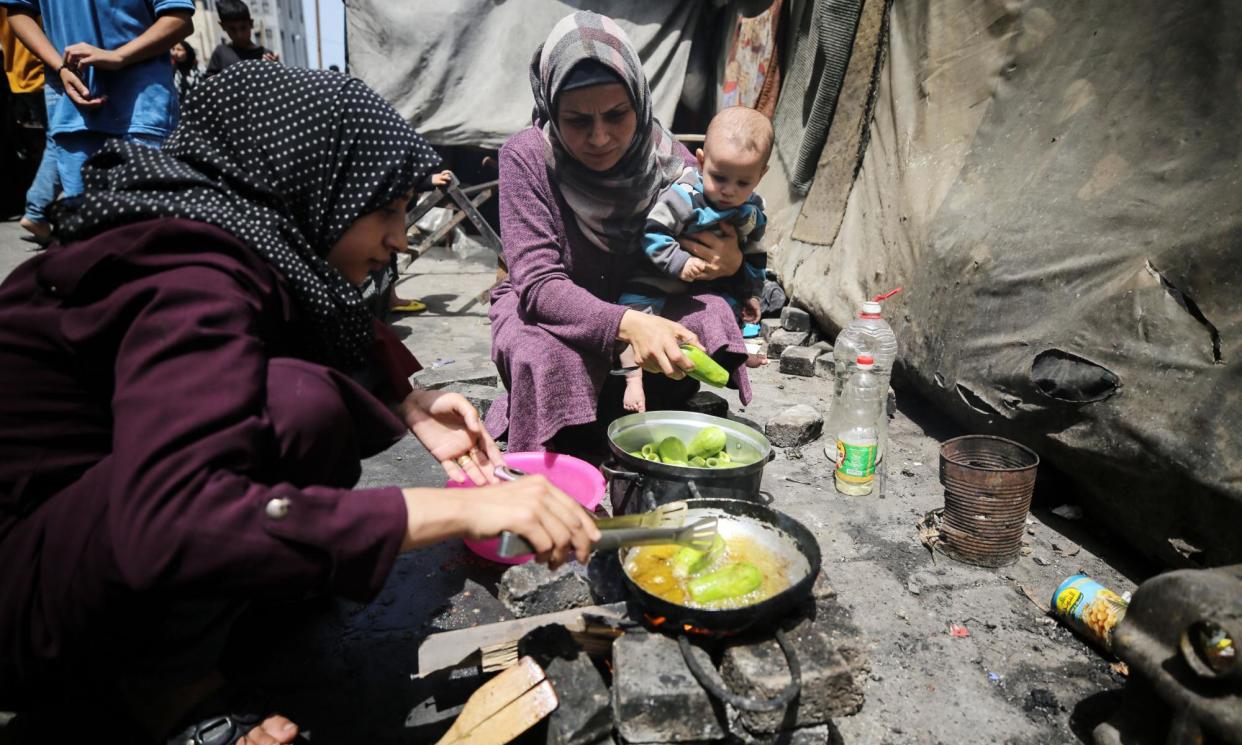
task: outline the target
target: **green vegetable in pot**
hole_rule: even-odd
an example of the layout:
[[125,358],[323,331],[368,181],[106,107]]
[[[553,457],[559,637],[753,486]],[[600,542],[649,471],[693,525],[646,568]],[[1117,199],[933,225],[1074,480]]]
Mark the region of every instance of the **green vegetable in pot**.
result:
[[672,560],[672,573],[674,577],[685,578],[703,571],[718,559],[725,549],[725,543],[722,537],[717,535],[708,551],[700,551],[688,546],[681,548],[674,556]]
[[697,456],[705,459],[715,456],[724,449],[727,443],[726,433],[719,427],[709,425],[698,432],[688,445],[687,450],[690,456]]
[[727,565],[712,573],[692,578],[686,583],[690,596],[697,603],[703,604],[743,596],[757,589],[763,582],[763,573],[753,564],[742,562]]
[[653,443],[649,443],[642,446],[641,451],[642,456],[649,459],[653,455],[658,456],[657,446]]
[[705,459],[697,455],[690,457],[688,463],[691,467],[702,468],[707,467]]
[[679,346],[695,367],[686,373],[692,378],[716,387],[722,387],[726,385],[729,379],[729,373],[703,351],[688,344],[683,344]]
[[732,464],[732,458],[727,451],[722,448],[715,456],[720,465],[723,466]]
[[645,460],[658,463],[662,462],[660,456],[656,453],[652,452],[643,456]]
[[717,457],[712,457],[705,460],[705,464],[707,468],[718,468],[722,466],[721,462]]
[[688,460],[687,450],[685,444],[678,438],[674,436],[664,438],[655,448],[662,461],[666,464],[676,464],[685,465]]

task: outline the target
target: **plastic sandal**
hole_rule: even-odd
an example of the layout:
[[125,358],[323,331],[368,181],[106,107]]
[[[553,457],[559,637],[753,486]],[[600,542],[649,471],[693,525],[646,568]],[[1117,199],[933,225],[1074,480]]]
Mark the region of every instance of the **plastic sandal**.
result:
[[421,313],[427,309],[427,305],[419,300],[410,300],[402,304],[390,307],[391,312]]

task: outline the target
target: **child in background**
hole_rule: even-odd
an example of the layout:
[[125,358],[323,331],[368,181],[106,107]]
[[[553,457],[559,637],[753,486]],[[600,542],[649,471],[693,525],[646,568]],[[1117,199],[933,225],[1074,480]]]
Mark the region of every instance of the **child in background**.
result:
[[[757,323],[767,258],[761,245],[766,223],[763,199],[753,191],[767,170],[775,134],[768,118],[754,109],[733,106],[720,111],[710,122],[702,148],[696,151],[699,169],[686,168],[679,179],[661,193],[648,216],[643,245],[648,270],[629,280],[618,303],[646,312],[660,314],[669,295],[684,294],[691,283],[699,281],[709,265],[679,246],[678,236],[714,229],[723,222],[735,226],[744,261],[734,276],[708,281],[708,288],[715,290],[734,307],[743,323]],[[623,404],[626,411],[646,411],[641,369],[629,372]],[[628,348],[621,355],[622,366],[634,366],[633,350]],[[751,356],[746,365],[753,367],[762,364],[762,358]]]
[[231,65],[244,60],[256,60],[279,61],[279,56],[253,41],[253,22],[248,7],[240,0],[218,0],[217,11],[221,26],[230,40],[226,43],[222,41],[212,53],[206,71],[207,76],[215,75]]

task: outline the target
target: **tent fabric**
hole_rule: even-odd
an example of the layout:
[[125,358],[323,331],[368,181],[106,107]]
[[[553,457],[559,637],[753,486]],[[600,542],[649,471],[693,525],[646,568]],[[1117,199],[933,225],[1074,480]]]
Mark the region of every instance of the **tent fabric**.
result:
[[1155,0],[1032,0],[895,0],[889,15],[889,41],[861,168],[849,196],[839,232],[830,246],[787,240],[772,260],[792,297],[829,329],[841,328],[868,295],[902,284],[906,291],[887,302],[885,312],[902,344],[897,375],[974,431],[1002,434],[1031,446],[1076,482],[1089,514],[1152,558],[1167,565],[1219,565],[1242,561],[1242,427],[1242,178],[1236,123],[1242,118],[1242,6],[1230,3],[1168,3]]
[[814,179],[818,162],[833,119],[838,98],[848,65],[863,4],[863,0],[804,0],[790,3],[791,32],[787,68],[773,123],[776,130],[777,154],[785,165],[793,190],[804,194]]
[[527,71],[532,54],[558,20],[576,10],[587,9],[613,17],[632,39],[651,84],[655,116],[664,124],[671,125],[686,74],[694,28],[708,0],[606,0],[591,2],[580,0],[455,0],[449,3],[383,2],[376,0],[351,0],[347,15],[347,36],[351,71],[380,93],[430,141],[443,146],[462,145],[498,148],[508,137],[530,124],[533,102]]

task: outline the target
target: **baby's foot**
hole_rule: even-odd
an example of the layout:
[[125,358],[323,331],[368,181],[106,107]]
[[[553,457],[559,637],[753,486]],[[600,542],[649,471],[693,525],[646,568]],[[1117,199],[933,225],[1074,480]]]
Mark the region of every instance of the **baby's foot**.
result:
[[626,375],[626,387],[623,399],[623,406],[624,410],[638,413],[645,412],[645,394],[642,382],[642,372],[639,370]]
[[745,363],[748,368],[756,368],[768,364],[769,360],[766,355],[760,354],[752,354],[748,355]]

